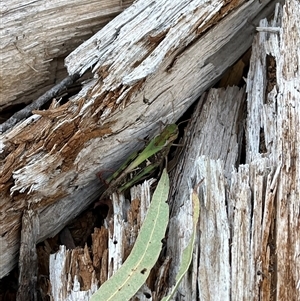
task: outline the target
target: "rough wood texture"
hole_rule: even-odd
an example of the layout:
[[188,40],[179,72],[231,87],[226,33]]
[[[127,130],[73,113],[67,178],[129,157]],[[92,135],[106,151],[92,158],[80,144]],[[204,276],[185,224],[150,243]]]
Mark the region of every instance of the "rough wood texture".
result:
[[[99,229],[95,228],[94,234],[92,236],[92,260],[89,254],[88,248],[77,248],[71,251],[66,250],[65,246],[61,246],[59,251],[55,254],[50,255],[50,267],[51,297],[55,300],[80,300],[76,298],[88,298],[96,291],[100,284],[106,281],[117,271],[128,256],[132,248],[144,219],[150,203],[150,187],[154,180],[149,180],[142,185],[132,188],[131,193],[131,202],[125,199],[123,195],[113,194],[112,199],[111,209],[105,220],[105,225]],[[136,294],[141,296],[143,291],[151,292],[146,285]],[[80,279],[80,284],[77,280]]]
[[58,84],[53,87],[41,96],[36,100],[25,107],[19,111],[15,113],[7,120],[0,125],[0,132],[1,134],[14,126],[23,119],[25,119],[32,115],[34,111],[39,109],[53,99],[59,96],[59,93],[64,90],[69,86],[71,85],[80,77],[78,73],[73,74],[75,75],[69,76],[67,77]]
[[[195,245],[192,264],[173,300],[191,301],[200,300],[259,300],[263,301],[278,300],[300,300],[299,286],[300,276],[299,246],[300,242],[299,226],[300,174],[300,136],[298,128],[300,121],[300,91],[299,58],[300,24],[299,20],[300,6],[299,1],[289,0],[284,7],[277,6],[273,19],[269,22],[265,19],[260,22],[259,31],[253,43],[249,72],[246,81],[247,89],[234,87],[212,89],[201,97],[185,134],[185,149],[172,176],[172,189],[169,199],[172,209],[167,242],[167,256],[164,263],[157,272],[157,281],[154,292],[150,292],[150,300],[161,300],[166,293],[166,283],[171,287],[174,283],[183,251],[189,240],[192,230],[192,210],[191,193],[199,181],[203,180],[198,188],[198,193],[201,204],[198,237]],[[243,153],[241,149],[244,133],[247,143]],[[114,221],[122,225],[119,216]]]
[[39,232],[39,221],[38,217],[36,213],[29,209],[30,210],[25,210],[22,219],[21,243],[19,259],[19,284],[17,296],[17,301],[38,300],[37,295],[37,277],[38,271],[36,245]]
[[[247,79],[247,85],[246,164],[238,166],[237,170],[229,171],[237,156],[235,143],[228,144],[220,137],[220,143],[210,142],[215,132],[224,133],[221,129],[215,131],[216,125],[232,126],[234,141],[237,134],[236,121],[222,122],[222,115],[217,115],[219,104],[223,99],[214,97],[213,109],[207,113],[211,118],[211,133],[207,137],[202,115],[199,122],[190,134],[192,143],[184,153],[187,161],[181,163],[185,167],[175,179],[174,213],[170,223],[169,245],[168,254],[172,257],[171,272],[171,284],[175,276],[184,245],[177,242],[187,240],[185,233],[188,232],[185,225],[190,218],[189,189],[204,177],[204,181],[200,188],[201,205],[198,243],[195,247],[193,264],[191,271],[179,289],[176,300],[197,300],[197,293],[202,300],[299,300],[300,263],[299,258],[299,179],[300,175],[299,160],[300,151],[298,126],[300,121],[299,95],[299,63],[296,59],[299,55],[300,22],[298,17],[300,10],[299,2],[291,0],[287,2],[283,10],[277,6],[274,19],[269,22],[264,20],[260,23],[259,32],[254,41],[250,69]],[[182,247],[173,249],[176,244]],[[226,103],[230,108],[230,99]],[[228,116],[229,120],[234,112]]]
[[[50,256],[50,276],[52,296],[53,300],[88,300],[97,288],[97,283],[95,277],[95,272],[93,269],[91,258],[87,247],[83,249],[66,250],[65,246],[61,246],[59,251],[55,254]],[[71,278],[74,274],[77,276]],[[80,290],[81,285],[83,289]]]
[[170,271],[169,285],[172,286],[176,277],[182,253],[188,242],[192,231],[192,205],[191,190],[203,179],[200,189],[199,195],[201,202],[199,230],[199,234],[195,248],[191,274],[184,279],[177,293],[178,301],[183,295],[185,300],[197,300],[197,294],[201,299],[216,300],[230,300],[230,288],[231,288],[229,255],[230,251],[230,241],[229,220],[226,207],[226,188],[231,176],[232,170],[237,163],[240,156],[242,141],[244,111],[245,91],[236,87],[232,87],[225,89],[211,89],[208,94],[202,96],[195,110],[192,122],[186,132],[187,139],[183,157],[180,161],[173,179],[172,196],[172,215],[170,221],[169,232],[167,244],[168,248],[167,254],[172,260]]
[[35,112],[33,116],[20,123],[8,132],[0,136],[1,164],[0,169],[1,207],[0,256],[0,278],[8,273],[15,264],[19,246],[20,219],[24,208],[30,206],[39,212],[41,227],[39,241],[60,231],[66,223],[90,204],[100,193],[100,183],[96,176],[99,171],[112,170],[130,153],[143,145],[138,139],[153,136],[159,129],[160,122],[173,123],[198,98],[201,93],[216,81],[220,76],[251,44],[251,38],[260,18],[271,13],[275,4],[274,1],[202,1],[166,1],[162,3],[148,0],[137,2],[116,18],[110,24],[81,46],[65,60],[70,72],[83,72],[94,64],[94,79],[86,83],[80,92],[62,106],[54,100],[49,110]]
[[65,1],[57,0],[46,2],[41,0],[35,1],[18,1],[14,0],[1,4],[1,46],[0,51],[1,73],[0,108],[0,112],[6,107],[15,104],[32,101],[46,91],[53,85],[67,75],[63,65],[63,58],[84,41],[94,34],[115,16],[121,12],[133,2],[129,0],[125,1],[113,0],[69,0]]

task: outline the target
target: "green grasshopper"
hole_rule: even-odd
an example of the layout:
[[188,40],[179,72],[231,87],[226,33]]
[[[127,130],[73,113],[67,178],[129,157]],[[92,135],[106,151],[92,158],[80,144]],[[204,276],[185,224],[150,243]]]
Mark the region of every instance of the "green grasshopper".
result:
[[[178,136],[178,126],[175,124],[167,125],[161,133],[150,141],[143,150],[139,152],[135,152],[124,162],[120,168],[107,179],[108,188],[105,190],[100,199],[107,197],[116,191],[120,193],[128,189],[135,184],[140,181],[151,175],[161,164],[163,160],[169,152],[171,146]],[[133,173],[135,174],[131,179],[127,180],[128,176]]]

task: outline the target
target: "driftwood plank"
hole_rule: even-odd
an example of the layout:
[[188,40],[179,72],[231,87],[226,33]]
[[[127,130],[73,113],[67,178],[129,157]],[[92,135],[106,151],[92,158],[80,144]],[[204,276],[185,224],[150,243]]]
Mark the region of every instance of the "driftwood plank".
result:
[[[101,191],[100,183],[96,176],[99,171],[112,170],[118,166],[130,152],[141,147],[142,143],[138,139],[152,136],[158,132],[160,122],[172,123],[210,86],[219,79],[221,75],[251,44],[251,37],[261,16],[270,15],[275,4],[271,1],[241,1],[229,4],[225,1],[214,1],[213,5],[199,1],[166,1],[159,3],[152,1],[139,1],[118,17],[93,38],[82,45],[75,53],[70,55],[66,61],[69,70],[83,72],[95,63],[93,79],[84,84],[81,91],[66,103],[61,106],[55,99],[49,110],[36,111],[34,115],[0,136],[1,156],[0,179],[1,197],[0,206],[1,210],[0,263],[0,278],[7,274],[15,264],[19,243],[18,232],[20,228],[20,217],[24,208],[30,206],[39,212],[41,226],[38,241],[55,234],[63,228],[67,222],[79,213],[98,197]],[[87,53],[95,51],[95,56],[85,57],[85,49]],[[149,24],[149,20],[155,21],[155,31]],[[144,23],[150,26],[145,35]],[[133,17],[125,19],[129,11]],[[129,58],[123,62],[119,59]]]

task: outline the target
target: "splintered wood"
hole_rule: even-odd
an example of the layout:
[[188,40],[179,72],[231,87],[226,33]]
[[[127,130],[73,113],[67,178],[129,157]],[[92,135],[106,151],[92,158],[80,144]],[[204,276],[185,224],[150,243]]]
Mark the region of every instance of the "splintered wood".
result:
[[[78,248],[68,251],[63,245],[56,254],[50,255],[50,277],[53,300],[65,300],[70,297],[79,296],[88,298],[94,293],[98,286],[102,284],[106,281],[118,270],[129,254],[137,237],[140,228],[150,203],[150,187],[153,181],[151,180],[132,189],[132,200],[130,204],[123,196],[112,195],[113,210],[110,210],[105,221],[105,225],[99,229],[95,228],[92,237],[92,247],[91,258],[88,248]],[[138,294],[144,291],[150,291],[146,285]]]
[[255,29],[249,22],[257,25],[259,19],[272,13],[275,1],[229,1],[219,0],[169,1],[157,2],[148,0],[136,2],[99,32],[68,56],[65,63],[71,75],[77,71],[81,74],[92,67],[92,78],[82,84],[80,92],[74,95],[65,104],[60,104],[59,99],[54,100],[49,110],[36,110],[35,114],[15,126],[0,136],[1,163],[0,168],[0,185],[1,189],[0,212],[1,227],[0,236],[0,277],[6,275],[16,265],[22,212],[26,208],[37,210],[40,218],[40,232],[37,238],[38,242],[59,232],[67,223],[91,204],[101,193],[101,184],[97,178],[96,173],[115,170],[129,154],[143,146],[142,139],[152,137],[159,132],[161,123],[174,123],[206,89],[215,83],[226,69],[234,63],[251,45],[251,37]]
[[[299,61],[294,59],[299,56],[300,25],[298,15],[300,11],[299,1],[287,1],[286,7],[277,6],[272,21],[261,20],[260,29],[253,43],[249,74],[247,78],[247,115],[245,131],[246,139],[246,150],[244,155],[235,148],[233,141],[223,140],[226,136],[221,129],[215,130],[216,126],[222,125],[227,129],[232,128],[235,137],[239,137],[237,125],[233,118],[235,110],[227,115],[227,127],[218,109],[221,98],[214,98],[214,105],[209,112],[204,104],[202,112],[195,112],[199,119],[199,124],[203,123],[203,112],[212,117],[211,125],[196,126],[192,131],[191,137],[192,143],[185,154],[187,162],[181,163],[188,169],[188,175],[178,175],[174,186],[175,200],[170,226],[168,255],[173,257],[170,271],[174,280],[178,263],[174,262],[174,254],[178,262],[184,246],[174,249],[175,242],[184,241],[187,230],[184,214],[189,215],[187,200],[187,193],[182,191],[183,187],[191,186],[204,177],[200,195],[202,205],[200,211],[199,237],[195,249],[195,257],[191,271],[178,290],[178,299],[183,294],[185,300],[278,300],[300,300],[299,284],[300,276],[299,246],[300,242],[299,228],[300,172],[300,136],[298,128],[300,123]],[[205,126],[211,129],[210,137],[215,137],[214,142],[204,141]],[[245,163],[232,171],[237,157],[243,155]],[[231,155],[223,158],[221,149],[226,147]],[[188,161],[205,154],[192,164]],[[231,103],[227,102],[228,107],[232,107]],[[239,98],[233,98],[238,103]]]
[[186,147],[174,176],[173,189],[171,193],[173,197],[167,245],[167,255],[172,258],[169,283],[174,283],[183,251],[187,244],[192,231],[191,215],[192,205],[191,189],[202,180],[199,196],[201,205],[200,212],[199,232],[197,236],[192,265],[192,270],[188,277],[185,277],[179,287],[177,295],[181,294],[185,296],[186,300],[210,299],[230,300],[230,231],[229,218],[227,214],[227,191],[228,179],[231,175],[233,166],[239,161],[240,151],[239,147],[242,143],[243,123],[243,112],[245,97],[245,90],[233,86],[226,89],[212,89],[206,94],[202,96],[197,106],[186,134],[187,138]]
[[[192,190],[199,182],[200,218],[191,267],[178,288],[175,300],[259,300],[263,301],[278,300],[300,300],[300,264],[299,256],[300,236],[299,230],[300,186],[300,133],[298,129],[300,122],[300,65],[299,60],[300,22],[298,17],[300,13],[299,1],[289,0],[283,8],[277,4],[273,18],[269,22],[265,19],[260,22],[260,29],[255,38],[253,44],[249,71],[246,81],[246,88],[229,87],[210,90],[201,97],[195,109],[191,120],[185,132],[184,151],[171,177],[172,181],[169,201],[171,212],[166,244],[165,260],[155,273],[157,279],[154,291],[148,294],[152,300],[161,300],[170,290],[175,281],[183,251],[186,247],[192,232]],[[123,214],[119,207],[115,206],[117,214],[111,227],[124,223],[119,219]],[[120,263],[118,255],[123,250],[114,246],[111,253],[116,257],[116,266]],[[123,242],[129,231],[124,231],[112,239]],[[138,215],[128,214],[128,220],[139,220]],[[109,254],[108,269],[115,271],[115,265],[109,265],[112,259]]]

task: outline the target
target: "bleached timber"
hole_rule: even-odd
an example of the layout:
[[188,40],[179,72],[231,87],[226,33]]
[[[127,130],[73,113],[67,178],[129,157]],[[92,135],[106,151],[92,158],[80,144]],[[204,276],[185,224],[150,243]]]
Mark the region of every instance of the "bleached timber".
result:
[[[175,279],[182,253],[191,233],[191,189],[196,187],[200,180],[205,179],[198,188],[201,205],[198,238],[194,250],[194,256],[191,268],[178,290],[175,300],[290,300],[299,300],[300,266],[299,256],[300,236],[299,231],[300,157],[300,135],[298,129],[300,121],[300,84],[298,55],[292,56],[299,52],[300,28],[299,18],[300,6],[297,1],[289,0],[284,7],[277,6],[273,18],[269,22],[265,19],[260,22],[260,30],[253,41],[250,68],[246,81],[246,90],[235,87],[213,89],[202,95],[196,108],[190,124],[186,131],[186,147],[173,175],[173,185],[169,200],[172,210],[167,243],[167,257],[158,274],[158,278],[166,273],[170,275],[170,287]],[[244,165],[235,165],[241,153],[240,148],[243,130],[247,141]],[[160,301],[166,288],[164,283],[156,286],[155,299]],[[244,105],[245,97],[247,101],[247,115],[245,124]],[[268,31],[269,26],[281,29],[278,31]]]
[[[160,122],[174,122],[198,98],[201,93],[215,82],[221,75],[251,44],[251,36],[260,17],[269,15],[275,4],[271,1],[240,1],[230,5],[224,1],[202,1],[165,1],[159,4],[153,1],[139,1],[115,19],[97,35],[85,43],[66,59],[69,72],[78,71],[82,73],[96,63],[93,72],[95,77],[84,85],[80,93],[61,106],[55,100],[50,110],[40,111],[1,136],[1,172],[0,180],[1,196],[0,277],[6,275],[16,263],[19,244],[20,219],[24,208],[30,207],[38,212],[40,223],[39,241],[60,231],[68,221],[84,210],[100,193],[100,184],[95,174],[102,170],[113,170],[133,150],[142,147],[137,138],[151,137],[159,130]],[[84,56],[92,52],[97,56]],[[126,56],[127,60],[120,61]],[[249,25],[249,19],[253,25]]]
[[24,0],[1,1],[1,44],[0,51],[1,73],[0,111],[12,105],[31,102],[65,77],[67,73],[64,67],[64,57],[84,41],[93,35],[115,16],[121,12],[133,2],[132,0],[123,1],[115,0],[54,0],[46,2],[42,0],[30,1]]
[[[249,73],[247,79],[246,164],[230,169],[231,159],[237,156],[235,150],[236,144],[227,142],[222,136],[223,131],[219,129],[220,137],[204,144],[201,140],[207,138],[202,114],[198,123],[189,133],[191,146],[184,152],[185,160],[175,181],[178,191],[174,188],[174,213],[171,219],[167,255],[177,257],[177,261],[172,260],[170,271],[174,279],[184,245],[177,241],[185,241],[186,221],[189,215],[190,202],[187,186],[190,188],[204,177],[204,181],[200,188],[201,205],[198,243],[195,247],[193,265],[189,274],[178,290],[177,300],[196,300],[197,294],[201,300],[299,300],[300,266],[299,255],[300,237],[299,233],[300,167],[300,136],[298,128],[300,123],[299,60],[300,25],[299,20],[300,6],[298,1],[289,0],[283,9],[277,5],[274,17],[269,23],[265,20],[260,22],[260,31],[255,38],[252,48],[252,54]],[[216,113],[223,98],[214,98],[214,108],[207,113],[205,107],[202,111],[212,117],[210,137],[214,137],[216,125],[230,126],[235,134],[237,123],[230,120],[227,125]],[[275,32],[272,28],[281,28]],[[195,111],[196,116],[202,113]],[[230,108],[230,100],[226,102]],[[214,156],[219,151],[220,155]],[[227,146],[228,152],[224,151]]]
[[211,89],[207,95],[202,95],[192,118],[192,122],[187,130],[187,145],[174,176],[172,193],[172,215],[170,221],[169,231],[167,244],[168,248],[167,254],[172,260],[170,268],[170,284],[174,283],[183,251],[187,244],[191,233],[192,200],[191,191],[202,180],[199,189],[199,196],[201,204],[200,213],[199,231],[195,248],[191,274],[184,279],[178,290],[177,297],[184,296],[185,300],[197,300],[197,294],[201,299],[222,300],[230,300],[231,281],[230,276],[230,248],[229,244],[230,234],[229,218],[227,214],[226,192],[232,171],[240,155],[240,148],[243,130],[243,111],[245,99],[245,90],[233,86],[226,89]]

